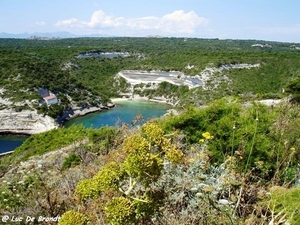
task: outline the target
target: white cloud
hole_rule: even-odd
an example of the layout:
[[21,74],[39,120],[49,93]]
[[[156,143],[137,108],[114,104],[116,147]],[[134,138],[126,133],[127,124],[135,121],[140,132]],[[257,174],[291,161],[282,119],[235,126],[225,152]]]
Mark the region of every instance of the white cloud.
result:
[[141,33],[155,34],[170,35],[190,35],[194,33],[199,29],[208,23],[207,19],[200,17],[193,11],[187,12],[187,13],[182,10],[175,11],[169,14],[165,15],[161,17],[150,16],[137,18],[132,18],[116,17],[104,14],[106,13],[101,10],[93,12],[90,21],[85,21],[79,20],[75,18],[64,20],[60,20],[54,25],[65,29],[72,28],[80,28],[82,32],[88,31],[91,32],[96,32],[110,29],[109,30],[115,34],[121,35],[125,33],[133,35]]
[[122,25],[122,21],[125,19],[121,17],[116,17],[116,18],[109,16],[106,15],[103,11],[99,10],[97,11],[95,11],[92,16],[90,22],[84,22],[90,27],[117,27]]
[[46,24],[46,22],[42,21],[37,21],[39,22],[35,22],[35,25],[41,26],[45,26]]
[[62,20],[58,21],[55,25],[59,27],[67,27],[71,28],[78,27],[83,27],[85,26],[84,22],[81,21],[75,18],[73,18],[66,20]]
[[207,19],[199,17],[194,11],[191,11],[187,13],[181,10],[166,15],[161,18],[161,27],[162,29],[166,29],[171,33],[177,32],[182,33],[186,33],[190,34],[195,32],[195,31],[199,26],[207,24]]

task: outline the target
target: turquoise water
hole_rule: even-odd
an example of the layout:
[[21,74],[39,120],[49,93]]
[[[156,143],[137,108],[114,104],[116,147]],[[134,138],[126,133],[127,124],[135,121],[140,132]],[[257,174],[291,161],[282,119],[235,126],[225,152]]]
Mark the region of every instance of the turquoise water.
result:
[[[90,127],[99,128],[106,125],[111,126],[117,125],[118,126],[124,123],[131,125],[131,121],[133,121],[137,115],[142,114],[142,122],[149,120],[147,119],[155,118],[159,117],[165,114],[167,110],[171,108],[170,105],[151,102],[129,101],[120,101],[122,102],[117,102],[115,108],[110,110],[100,112],[91,114],[81,117],[70,120],[65,125],[67,128],[73,124],[82,124],[86,127]],[[17,147],[21,145],[26,138],[24,137],[4,136],[0,136],[0,154],[4,152],[12,151]]]
[[11,151],[18,147],[19,146],[24,142],[26,138],[24,137],[5,136],[0,136],[0,154],[6,152]]
[[156,118],[164,115],[171,106],[166,104],[156,103],[152,102],[132,101],[122,101],[115,103],[116,105],[114,109],[109,110],[87,115],[83,117],[76,118],[69,121],[65,124],[66,128],[74,124],[82,124],[86,127],[92,127],[97,128],[108,125],[109,126],[120,125],[123,123],[131,124],[131,121],[133,121],[137,115],[142,114],[142,122],[146,121],[152,118]]

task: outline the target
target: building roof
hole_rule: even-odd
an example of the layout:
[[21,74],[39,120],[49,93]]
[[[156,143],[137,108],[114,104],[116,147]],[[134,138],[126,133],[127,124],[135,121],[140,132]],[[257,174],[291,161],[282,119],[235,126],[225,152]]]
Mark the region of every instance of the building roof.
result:
[[51,100],[52,99],[56,99],[56,96],[54,95],[49,95],[51,96],[47,96],[43,98],[45,101]]
[[45,88],[41,88],[37,91],[38,93],[39,94],[43,96],[48,96],[49,94],[49,90]]

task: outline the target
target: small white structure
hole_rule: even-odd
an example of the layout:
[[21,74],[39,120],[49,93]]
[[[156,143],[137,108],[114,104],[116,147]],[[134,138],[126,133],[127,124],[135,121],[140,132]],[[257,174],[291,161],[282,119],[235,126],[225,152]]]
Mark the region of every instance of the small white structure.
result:
[[47,96],[43,98],[47,105],[49,106],[49,105],[58,103],[58,101],[57,97],[53,94],[48,96]]
[[57,104],[58,102],[58,100],[55,94],[52,93],[52,92],[45,88],[41,88],[38,90],[38,94],[42,97],[44,101],[47,105],[48,106],[52,104]]

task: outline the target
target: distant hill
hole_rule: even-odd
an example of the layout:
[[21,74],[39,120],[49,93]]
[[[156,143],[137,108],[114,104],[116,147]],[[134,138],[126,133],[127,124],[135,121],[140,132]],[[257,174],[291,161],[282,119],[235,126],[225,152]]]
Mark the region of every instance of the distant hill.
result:
[[41,32],[27,33],[28,32],[17,34],[2,32],[0,34],[0,38],[10,38],[25,39],[33,37],[50,38],[69,38],[88,37],[106,37],[107,35],[98,34],[82,35],[78,35],[68,32],[63,31],[59,32],[44,32],[46,33]]

